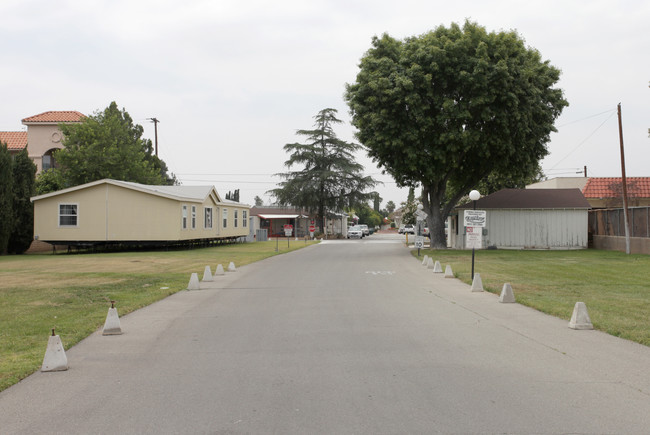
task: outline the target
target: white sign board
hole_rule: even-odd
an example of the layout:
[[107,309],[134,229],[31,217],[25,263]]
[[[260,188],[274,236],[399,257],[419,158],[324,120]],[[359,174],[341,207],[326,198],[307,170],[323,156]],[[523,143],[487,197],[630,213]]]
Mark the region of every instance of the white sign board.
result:
[[420,249],[424,247],[424,237],[422,236],[416,236],[415,239],[415,248],[416,248]]
[[293,229],[291,228],[284,228],[285,236],[287,237],[291,237],[293,232]]
[[417,210],[415,214],[416,214],[416,220],[420,220],[424,221],[427,217],[429,215],[421,210]]
[[481,228],[486,226],[486,210],[465,210],[464,215],[464,226],[467,227],[481,227]]
[[482,228],[478,227],[466,226],[466,249],[482,249]]

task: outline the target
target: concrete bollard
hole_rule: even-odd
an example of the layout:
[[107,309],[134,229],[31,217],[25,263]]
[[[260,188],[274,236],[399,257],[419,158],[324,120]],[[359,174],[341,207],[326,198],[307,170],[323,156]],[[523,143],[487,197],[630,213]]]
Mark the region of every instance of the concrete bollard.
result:
[[434,263],[431,257],[428,257],[427,262],[427,269],[434,269]]
[[223,268],[222,264],[218,264],[215,271],[214,276],[220,276],[225,274],[224,268]]
[[54,334],[56,330],[52,329],[52,334],[49,338],[41,370],[42,372],[61,371],[68,370],[68,364],[66,355],[60,337]]
[[192,273],[190,279],[187,289],[188,290],[199,290],[200,286],[197,273]]
[[443,271],[440,262],[436,260],[434,265],[433,272],[436,273],[443,273]]
[[234,262],[230,262],[227,270],[229,271],[227,272],[235,272],[236,270],[236,268]]
[[209,282],[213,281],[213,278],[210,267],[209,266],[205,266],[202,282]]
[[428,257],[429,259],[428,255],[425,254],[424,258],[422,262],[422,265],[427,266],[428,262]]
[[576,302],[569,325],[569,328],[577,330],[589,330],[593,329],[593,325],[588,314],[587,308],[585,302]]
[[115,301],[111,301],[111,306],[108,310],[108,312],[103,329],[102,335],[121,335],[122,333],[120,322],[117,310],[114,306]]
[[503,287],[499,298],[499,302],[502,303],[514,303],[515,299],[513,291],[510,283],[505,283]]
[[454,278],[454,275],[452,269],[450,265],[446,265],[445,272],[444,278]]
[[474,278],[472,282],[471,291],[474,292],[482,292],[483,290],[483,286],[481,278],[479,273],[474,273]]

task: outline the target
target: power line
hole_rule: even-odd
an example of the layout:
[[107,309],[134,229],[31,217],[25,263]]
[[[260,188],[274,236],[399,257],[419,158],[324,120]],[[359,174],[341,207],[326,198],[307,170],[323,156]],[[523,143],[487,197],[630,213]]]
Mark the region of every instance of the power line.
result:
[[610,110],[609,110],[592,115],[576,120],[568,122],[556,127],[559,128],[564,127],[569,125],[583,121],[589,119],[608,113],[612,112],[616,112],[616,109],[612,109]]
[[553,169],[559,164],[567,158],[585,143],[589,139],[617,112],[614,109],[609,117],[608,117],[582,141],[572,150],[560,160],[556,163],[556,165],[549,169]]

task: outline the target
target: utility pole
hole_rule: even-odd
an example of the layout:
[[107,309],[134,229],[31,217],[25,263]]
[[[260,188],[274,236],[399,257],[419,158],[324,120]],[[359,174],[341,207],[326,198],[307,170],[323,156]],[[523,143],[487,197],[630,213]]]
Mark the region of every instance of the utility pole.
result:
[[157,125],[160,121],[156,118],[155,117],[153,118],[147,118],[154,123],[155,135],[155,152],[156,158],[158,155],[158,142],[157,129]]
[[624,149],[623,137],[622,124],[621,105],[620,102],[617,106],[618,118],[619,131],[620,145],[621,163],[622,171],[622,186],[623,194],[625,230],[626,254],[630,254],[630,237],[629,233],[628,210],[628,201],[625,166]]

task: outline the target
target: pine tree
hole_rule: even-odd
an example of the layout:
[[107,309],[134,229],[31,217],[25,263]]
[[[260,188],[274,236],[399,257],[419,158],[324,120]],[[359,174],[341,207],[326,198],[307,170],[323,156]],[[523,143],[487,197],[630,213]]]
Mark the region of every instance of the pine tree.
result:
[[341,122],[336,116],[337,110],[329,108],[320,111],[315,117],[315,130],[298,130],[296,134],[307,137],[307,144],[295,143],[285,145],[284,150],[291,155],[284,165],[289,169],[295,166],[303,166],[300,170],[276,174],[285,180],[279,183],[280,187],[269,191],[281,205],[290,205],[306,209],[318,217],[321,229],[325,229],[325,217],[327,211],[341,211],[345,208],[364,203],[370,199],[371,194],[364,191],[376,185],[376,181],[369,176],[363,176],[363,166],[355,161],[354,153],[362,149],[360,145],[339,140],[333,130],[333,126]]
[[0,255],[6,253],[9,239],[13,228],[13,183],[12,170],[13,164],[12,157],[8,150],[8,146],[4,143],[0,143]]
[[7,250],[9,253],[20,254],[24,253],[29,247],[33,239],[33,230],[34,210],[30,198],[35,193],[35,179],[36,167],[28,156],[26,148],[15,157],[13,165],[13,230],[9,239]]

